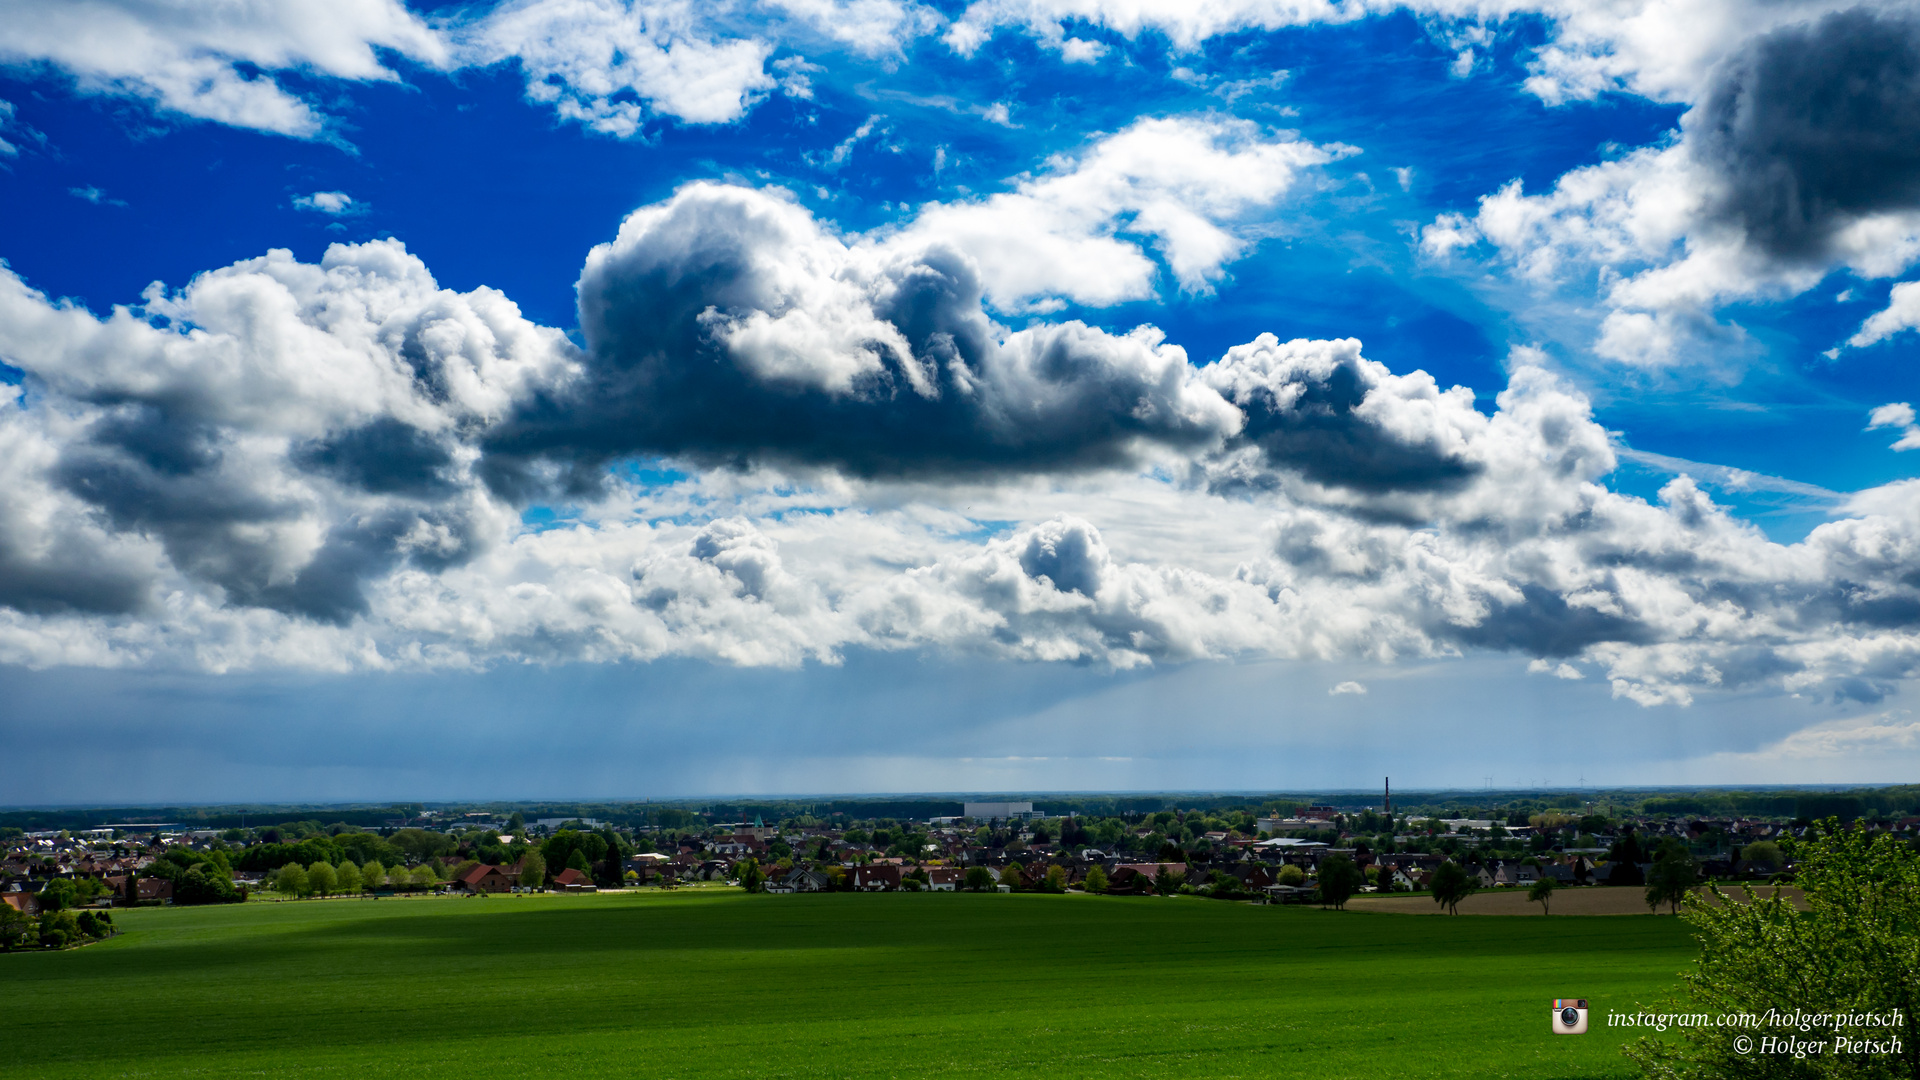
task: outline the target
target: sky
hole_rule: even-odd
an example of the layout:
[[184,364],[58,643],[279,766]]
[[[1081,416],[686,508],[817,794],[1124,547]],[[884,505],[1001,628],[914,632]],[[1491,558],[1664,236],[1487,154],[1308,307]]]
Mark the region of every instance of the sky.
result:
[[1913,682],[1920,665],[1920,389],[1920,22],[1908,4],[1737,0],[1415,0],[982,0],[924,5],[896,0],[533,0],[437,6],[382,0],[0,0],[0,744],[9,747],[8,802],[544,798],[935,791],[1232,790],[1429,787],[1906,782],[1920,762]]

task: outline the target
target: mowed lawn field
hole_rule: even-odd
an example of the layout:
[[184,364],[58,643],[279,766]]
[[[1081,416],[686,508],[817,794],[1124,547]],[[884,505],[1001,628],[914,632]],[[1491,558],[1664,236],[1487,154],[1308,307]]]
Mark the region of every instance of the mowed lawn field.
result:
[[[733,889],[572,896],[344,900],[119,912],[120,937],[68,953],[0,955],[0,1021],[11,1077],[664,1077],[1335,1077],[1592,1078],[1633,1075],[1600,1015],[1664,998],[1695,953],[1683,924],[1670,917],[1443,918],[1250,906],[1197,899],[984,894],[748,895]],[[1549,1033],[1552,998],[1587,996],[1596,1021],[1586,1037]]]

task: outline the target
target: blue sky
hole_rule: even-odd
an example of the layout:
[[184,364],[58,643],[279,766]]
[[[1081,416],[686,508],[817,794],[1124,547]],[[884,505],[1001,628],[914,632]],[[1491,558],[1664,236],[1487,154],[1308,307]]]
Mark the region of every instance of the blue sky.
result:
[[[21,799],[636,795],[856,790],[1359,787],[1385,771],[1418,783],[1894,781],[1920,760],[1920,728],[1905,705],[1919,650],[1920,491],[1912,488],[1920,249],[1920,30],[1899,6],[1461,4],[1128,4],[522,0],[489,8],[271,3],[252,16],[102,1],[0,10],[0,376],[0,483],[0,738],[49,763],[80,730],[112,731],[97,783],[53,771]],[[443,765],[511,760],[489,784],[447,782]]]

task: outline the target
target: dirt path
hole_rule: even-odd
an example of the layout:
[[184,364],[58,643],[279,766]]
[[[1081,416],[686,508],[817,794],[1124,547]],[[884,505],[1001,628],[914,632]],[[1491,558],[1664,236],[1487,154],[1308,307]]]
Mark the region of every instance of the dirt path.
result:
[[[1551,903],[1551,915],[1620,915],[1649,913],[1642,887],[1575,887],[1555,891]],[[1459,914],[1466,915],[1541,916],[1540,904],[1528,902],[1524,888],[1503,888],[1480,891],[1459,904]],[[1445,914],[1445,910],[1428,896],[1367,896],[1354,896],[1346,906],[1351,910],[1427,915]],[[1784,886],[1782,892],[1797,907],[1806,910],[1805,898],[1797,888]],[[1722,888],[1738,902],[1743,895],[1737,886]],[[1755,886],[1756,896],[1765,896],[1772,886]],[[1663,904],[1661,914],[1670,910]]]

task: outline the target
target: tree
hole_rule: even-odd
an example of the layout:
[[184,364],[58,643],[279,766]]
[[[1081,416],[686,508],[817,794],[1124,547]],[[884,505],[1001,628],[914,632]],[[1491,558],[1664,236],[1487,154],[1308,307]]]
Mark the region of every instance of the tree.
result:
[[1068,883],[1068,877],[1064,867],[1053,865],[1047,869],[1041,884],[1041,891],[1051,893],[1061,893],[1065,891]]
[[363,888],[369,891],[376,891],[387,884],[387,870],[378,860],[370,860],[361,867],[360,872]]
[[619,887],[622,883],[623,858],[617,835],[609,828],[602,831],[601,837],[606,846],[606,852],[596,875],[596,882],[602,887]]
[[539,888],[545,884],[547,868],[545,860],[538,850],[529,852],[522,858],[519,884],[524,887]]
[[412,884],[421,888],[431,888],[437,883],[438,877],[430,864],[423,864],[414,868],[410,876]]
[[749,857],[739,861],[734,868],[737,881],[744,890],[751,893],[762,891],[767,877],[755,859]]
[[1430,886],[1435,902],[1446,907],[1450,914],[1457,915],[1457,905],[1478,890],[1475,881],[1459,864],[1447,859],[1434,872]]
[[1177,871],[1166,865],[1162,865],[1156,874],[1153,882],[1154,890],[1159,895],[1175,895],[1185,883],[1186,873],[1182,870]]
[[968,869],[965,876],[965,888],[974,891],[985,891],[993,886],[995,879],[993,874],[987,867],[975,866]]
[[1319,885],[1322,903],[1343,909],[1348,899],[1359,890],[1364,879],[1358,867],[1346,855],[1333,855],[1324,860],[1319,869]]
[[49,881],[39,894],[39,903],[42,911],[52,911],[57,912],[74,906],[76,902],[77,890],[73,881],[62,878],[56,878]]
[[1023,869],[1017,861],[1011,861],[999,872],[999,884],[1006,886],[1012,891],[1020,891],[1024,884]]
[[323,861],[317,861],[307,868],[307,880],[309,890],[318,895],[326,895],[338,890],[338,875],[333,865]]
[[337,889],[342,893],[349,894],[360,893],[362,886],[362,882],[359,868],[355,866],[351,860],[342,862],[336,870],[337,882]]
[[1304,884],[1306,877],[1304,870],[1295,865],[1289,864],[1281,867],[1276,876],[1276,883],[1291,887],[1298,887]]
[[1540,903],[1543,909],[1543,915],[1550,914],[1550,901],[1557,884],[1553,877],[1542,874],[1530,888],[1527,895],[1529,901]]
[[1105,894],[1110,884],[1108,876],[1098,864],[1090,867],[1083,882],[1083,887],[1089,894]]
[[[1688,1013],[1818,1015],[1902,1012],[1910,1024],[1920,1003],[1920,853],[1908,842],[1830,818],[1815,824],[1795,856],[1797,885],[1804,891],[1808,911],[1800,914],[1779,889],[1740,888],[1746,902],[1735,901],[1710,884],[1705,897],[1691,893],[1682,906],[1702,949],[1693,969],[1682,976],[1683,1001],[1673,1010]],[[1796,1028],[1763,1028],[1704,1025],[1627,1045],[1626,1051],[1650,1080],[1693,1080],[1701,1077],[1756,1078],[1777,1076],[1883,1078],[1920,1076],[1920,1047],[1909,1030],[1853,1028],[1847,1038],[1900,1041],[1896,1053],[1828,1056],[1797,1061],[1752,1053],[1768,1035],[1808,1037]]]
[[1746,861],[1763,864],[1775,871],[1785,863],[1784,853],[1778,843],[1763,840],[1747,845],[1741,852],[1741,857]]
[[424,861],[439,855],[452,853],[458,846],[458,842],[446,834],[415,828],[403,828],[396,831],[388,840],[391,845],[406,855],[418,860]]
[[27,937],[33,930],[34,922],[11,905],[0,904],[0,948],[10,952],[18,945],[25,943]]
[[305,870],[299,863],[289,863],[279,868],[274,877],[274,886],[277,892],[290,897],[295,897],[305,894],[308,889],[307,875]]
[[1675,840],[1663,844],[1647,874],[1648,881],[1645,898],[1649,907],[1655,910],[1660,903],[1669,903],[1673,914],[1677,915],[1679,906],[1699,881],[1697,867],[1689,852]]
[[524,815],[520,812],[516,810],[509,818],[507,824],[507,831],[511,833],[519,833],[525,830],[525,820]]
[[575,870],[583,874],[591,875],[591,868],[587,856],[583,850],[575,847],[565,864],[565,868]]

